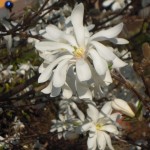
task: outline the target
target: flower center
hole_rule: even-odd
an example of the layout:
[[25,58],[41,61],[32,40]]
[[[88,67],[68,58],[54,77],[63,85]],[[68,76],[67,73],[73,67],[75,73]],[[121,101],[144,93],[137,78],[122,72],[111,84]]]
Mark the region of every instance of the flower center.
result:
[[75,46],[74,50],[75,49],[73,53],[76,58],[80,58],[84,56],[84,49],[82,48],[76,48]]
[[97,130],[101,130],[102,125],[100,124],[96,124],[96,128]]

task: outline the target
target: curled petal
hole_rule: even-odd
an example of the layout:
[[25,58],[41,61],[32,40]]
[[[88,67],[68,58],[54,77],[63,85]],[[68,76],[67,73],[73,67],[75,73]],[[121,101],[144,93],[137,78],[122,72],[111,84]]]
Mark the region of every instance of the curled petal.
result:
[[38,82],[41,83],[46,81],[51,77],[52,71],[55,66],[59,64],[59,62],[65,59],[68,59],[73,57],[70,55],[66,55],[61,57],[60,57],[50,64],[49,64],[47,68],[45,68],[45,69],[39,77]]
[[121,23],[111,28],[104,30],[102,30],[94,34],[91,38],[91,40],[97,40],[98,38],[98,40],[102,39],[106,39],[104,38],[109,39],[116,37],[121,31],[123,27],[123,23]]

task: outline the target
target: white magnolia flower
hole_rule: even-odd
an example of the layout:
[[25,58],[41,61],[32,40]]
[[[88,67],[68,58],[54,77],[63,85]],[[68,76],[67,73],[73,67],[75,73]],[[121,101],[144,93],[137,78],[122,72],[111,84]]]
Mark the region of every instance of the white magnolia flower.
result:
[[87,27],[83,25],[84,5],[81,3],[74,8],[71,15],[71,19],[72,27],[70,27],[64,32],[60,30],[54,25],[50,25],[46,27],[46,33],[42,36],[48,40],[40,42],[35,45],[36,49],[39,50],[41,56],[44,60],[43,64],[40,66],[39,71],[41,74],[38,80],[39,83],[46,82],[44,81],[51,80],[50,83],[46,89],[47,94],[52,92],[54,88],[58,90],[56,95],[59,95],[61,89],[65,84],[69,88],[68,82],[66,82],[66,78],[68,78],[68,71],[73,66],[73,75],[75,75],[75,84],[78,95],[83,98],[87,98],[92,99],[91,93],[90,93],[87,81],[91,80],[93,75],[91,70],[93,69],[99,77],[103,80],[109,80],[110,84],[112,81],[109,71],[108,66],[111,62],[113,68],[122,67],[127,65],[117,57],[113,52],[111,47],[108,47],[97,41],[103,41],[108,40],[113,43],[118,44],[126,44],[129,42],[126,40],[121,38],[117,38],[117,36],[121,31],[123,27],[122,23],[113,27],[112,28],[100,31],[94,34],[90,32]]
[[35,70],[37,69],[37,67],[32,65],[29,60],[27,63],[23,63],[19,65],[19,69],[16,71],[18,74],[25,75],[25,73],[32,69]]
[[115,127],[115,122],[119,114],[117,113],[113,113],[112,115],[112,111],[111,102],[107,102],[102,108],[100,112],[99,112],[95,106],[91,105],[90,104],[88,109],[87,110],[88,118],[89,122],[83,125],[82,124],[81,130],[82,132],[86,132],[89,131],[89,135],[87,143],[88,147],[89,150],[96,150],[97,148],[100,150],[104,150],[107,144],[111,150],[115,150],[114,149],[111,143],[111,139],[109,133],[116,135],[119,133],[116,126]]
[[131,2],[131,0],[105,0],[103,3],[104,8],[105,7],[107,7],[111,6],[111,9],[114,11],[119,9],[123,9],[126,5],[127,4]]
[[16,73],[13,71],[12,72],[13,66],[14,65],[9,65],[6,69],[1,72],[2,74],[3,75],[7,77],[8,76],[10,76]]
[[77,133],[75,131],[75,127],[81,124],[79,119],[71,118],[68,119],[68,116],[66,115],[59,114],[59,119],[61,120],[52,120],[53,126],[52,124],[50,132],[53,132],[57,131],[58,135],[58,139],[61,139],[62,137],[67,138],[73,139],[73,138],[77,137]]

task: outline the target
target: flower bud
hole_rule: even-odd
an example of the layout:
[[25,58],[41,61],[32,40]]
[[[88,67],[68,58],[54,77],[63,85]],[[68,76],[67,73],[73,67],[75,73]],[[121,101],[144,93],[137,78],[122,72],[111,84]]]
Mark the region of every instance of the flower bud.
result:
[[116,99],[112,101],[112,108],[123,113],[124,114],[130,117],[134,117],[135,115],[131,108],[130,107],[127,102],[121,99]]

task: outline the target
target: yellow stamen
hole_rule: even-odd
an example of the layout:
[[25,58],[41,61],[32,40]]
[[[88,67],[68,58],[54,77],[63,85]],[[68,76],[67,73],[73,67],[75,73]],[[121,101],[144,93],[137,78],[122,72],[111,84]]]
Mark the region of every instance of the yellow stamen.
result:
[[84,49],[82,48],[75,48],[74,52],[73,53],[75,56],[76,57],[78,58],[83,57],[84,53]]
[[96,128],[97,130],[101,130],[102,125],[98,124],[96,124]]

